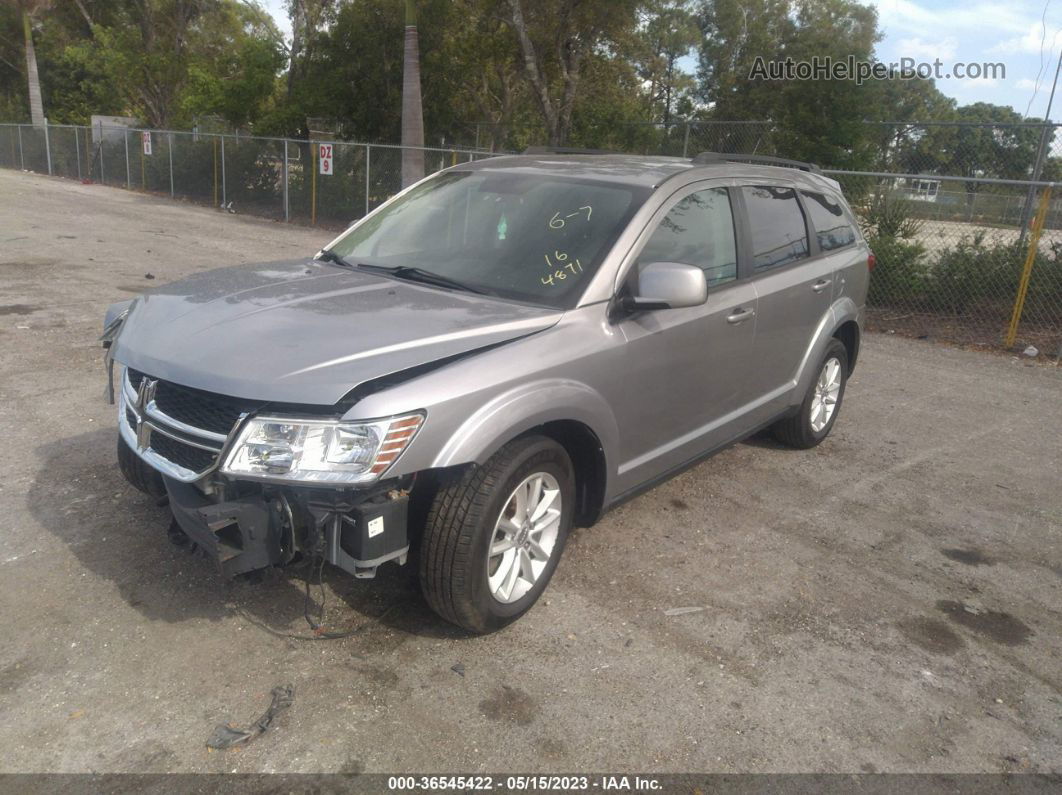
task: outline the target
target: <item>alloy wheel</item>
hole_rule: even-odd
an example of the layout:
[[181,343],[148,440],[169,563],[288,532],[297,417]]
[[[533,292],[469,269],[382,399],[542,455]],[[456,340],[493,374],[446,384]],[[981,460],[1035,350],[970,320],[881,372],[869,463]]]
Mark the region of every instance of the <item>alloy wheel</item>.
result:
[[835,412],[841,386],[841,362],[836,358],[830,358],[825,363],[816,383],[815,390],[811,403],[810,414],[810,427],[816,433],[820,433],[829,423]]
[[562,512],[562,500],[560,486],[556,478],[547,472],[538,472],[528,476],[513,491],[502,510],[496,523],[488,551],[487,571],[489,591],[496,601],[507,604],[517,601],[528,593],[542,575],[553,553],[558,537]]

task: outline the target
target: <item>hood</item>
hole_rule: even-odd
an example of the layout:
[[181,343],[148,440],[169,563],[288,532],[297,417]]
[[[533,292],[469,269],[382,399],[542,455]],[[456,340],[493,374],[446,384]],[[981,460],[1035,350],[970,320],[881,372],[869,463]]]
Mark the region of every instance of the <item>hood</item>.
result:
[[507,341],[548,328],[558,321],[562,312],[518,304],[481,295],[443,290],[305,259],[257,266],[241,266],[202,273],[148,292],[136,300],[112,349],[115,360],[148,374],[194,388],[253,400],[332,405],[361,383],[390,374]]

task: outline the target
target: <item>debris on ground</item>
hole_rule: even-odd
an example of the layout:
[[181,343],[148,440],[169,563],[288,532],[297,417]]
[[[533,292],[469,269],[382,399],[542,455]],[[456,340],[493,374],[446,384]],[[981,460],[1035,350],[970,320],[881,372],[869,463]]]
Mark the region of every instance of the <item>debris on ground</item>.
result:
[[149,272],[144,274],[144,278],[148,280],[153,280],[157,277],[153,274]]
[[459,662],[451,667],[451,670],[459,675],[459,676],[464,677],[465,675],[465,666]]
[[1029,345],[1024,349],[1023,354],[1028,357],[1033,358],[1037,357],[1039,355],[1039,351],[1034,345]]
[[225,749],[248,743],[256,737],[267,730],[277,715],[291,706],[294,702],[295,692],[294,684],[273,687],[271,703],[268,708],[256,721],[246,728],[238,728],[228,724],[219,724],[205,744],[212,749]]
[[703,611],[706,608],[694,606],[692,607],[683,607],[671,608],[664,610],[664,615],[670,617]]

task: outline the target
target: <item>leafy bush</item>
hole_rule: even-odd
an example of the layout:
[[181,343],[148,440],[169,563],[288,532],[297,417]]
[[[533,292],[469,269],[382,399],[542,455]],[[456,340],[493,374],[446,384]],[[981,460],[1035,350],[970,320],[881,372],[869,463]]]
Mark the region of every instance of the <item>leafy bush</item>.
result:
[[872,195],[863,210],[860,220],[865,236],[909,240],[914,238],[922,228],[924,222],[915,216],[915,209],[910,201],[900,198],[886,191],[879,191]]
[[867,301],[873,305],[910,306],[924,292],[926,276],[925,247],[913,239],[921,229],[922,222],[912,217],[911,203],[885,192],[875,192],[861,209],[859,222],[869,245],[876,258],[876,267],[871,277]]
[[877,306],[908,306],[917,302],[925,290],[927,273],[925,258],[926,249],[920,243],[884,236],[870,236],[867,241],[876,258],[876,266],[871,276],[868,293],[868,303]]

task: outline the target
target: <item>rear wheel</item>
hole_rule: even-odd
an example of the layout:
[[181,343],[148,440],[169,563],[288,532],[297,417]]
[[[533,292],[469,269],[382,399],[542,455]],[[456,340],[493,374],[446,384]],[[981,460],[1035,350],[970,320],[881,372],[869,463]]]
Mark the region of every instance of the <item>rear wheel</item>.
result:
[[806,449],[816,446],[830,433],[839,413],[845,390],[848,368],[847,350],[838,339],[832,339],[820,363],[817,377],[810,386],[797,413],[776,423],[771,429],[779,441],[797,448]]
[[457,482],[440,489],[428,514],[420,557],[420,582],[428,604],[443,618],[475,633],[492,632],[519,618],[537,601],[555,570],[572,522],[575,489],[573,467],[565,449],[549,438],[534,435],[510,442],[481,467],[468,469]]

